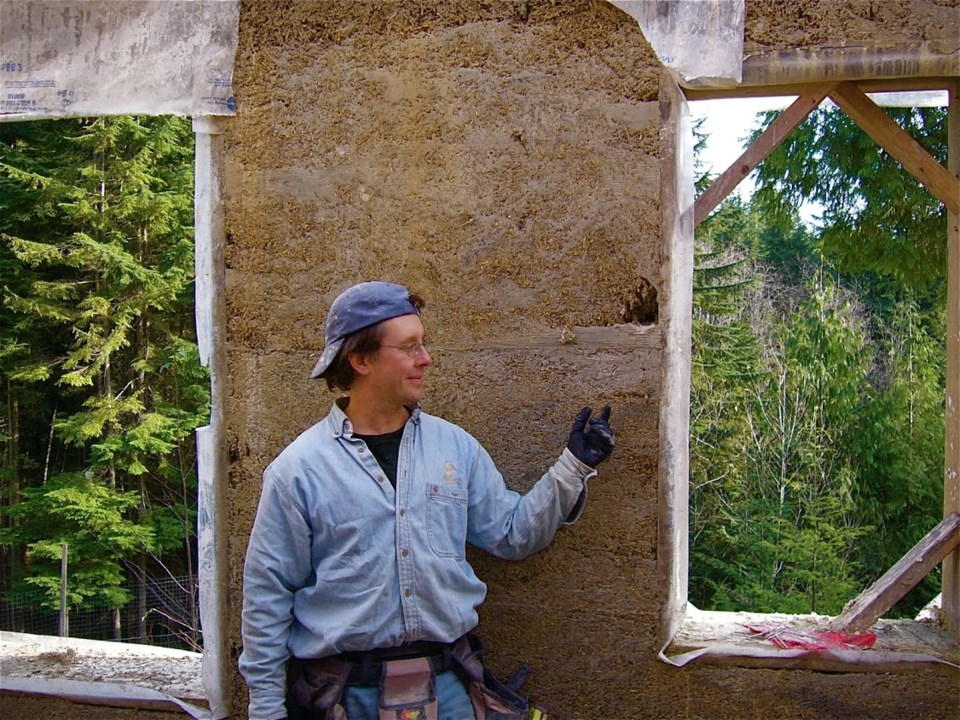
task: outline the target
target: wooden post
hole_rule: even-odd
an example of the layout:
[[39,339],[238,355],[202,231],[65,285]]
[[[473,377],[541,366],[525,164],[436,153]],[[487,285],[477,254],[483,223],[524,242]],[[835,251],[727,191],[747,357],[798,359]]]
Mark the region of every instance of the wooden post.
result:
[[[947,296],[946,389],[945,471],[944,480],[944,517],[960,510],[960,213],[951,210],[948,214],[947,244],[948,248],[947,270],[948,282]],[[960,642],[960,550],[956,550],[943,562],[942,583],[942,606],[944,621],[952,637]],[[955,177],[960,176],[960,82],[955,82],[949,92],[948,133],[948,170]]]
[[69,613],[67,603],[67,577],[68,555],[68,543],[62,543],[61,548],[60,606],[59,625],[59,637],[69,637]]

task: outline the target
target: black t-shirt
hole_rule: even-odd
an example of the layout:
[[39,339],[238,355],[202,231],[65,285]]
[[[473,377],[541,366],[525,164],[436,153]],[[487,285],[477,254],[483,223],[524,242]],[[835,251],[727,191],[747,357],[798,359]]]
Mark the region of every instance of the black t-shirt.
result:
[[396,431],[387,434],[369,435],[354,433],[355,437],[363,439],[392,485],[396,487],[398,461],[400,445],[402,438],[404,426]]

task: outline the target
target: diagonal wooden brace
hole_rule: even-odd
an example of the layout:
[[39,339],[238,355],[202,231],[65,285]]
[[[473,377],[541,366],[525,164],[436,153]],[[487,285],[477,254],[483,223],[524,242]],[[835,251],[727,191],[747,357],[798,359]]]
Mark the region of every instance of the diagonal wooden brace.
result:
[[936,526],[874,584],[845,606],[842,612],[831,624],[832,629],[847,632],[861,632],[867,629],[908,592],[948,555],[960,545],[960,513],[953,512]]
[[825,83],[808,87],[784,112],[779,115],[747,149],[696,199],[694,209],[694,228],[717,207],[753,169],[790,135],[807,117],[836,87],[836,83]]
[[935,196],[944,203],[950,212],[960,215],[960,181],[935,159],[852,82],[842,82],[830,94],[831,99],[840,107],[872,138]]

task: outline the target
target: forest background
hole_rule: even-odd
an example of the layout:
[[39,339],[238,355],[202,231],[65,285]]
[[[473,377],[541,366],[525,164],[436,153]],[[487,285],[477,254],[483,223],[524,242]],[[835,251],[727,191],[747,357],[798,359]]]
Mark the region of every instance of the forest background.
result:
[[[941,205],[838,110],[822,107],[759,167],[754,196],[730,199],[697,228],[694,296],[690,487],[690,600],[701,609],[838,614],[844,603],[877,578],[942,518],[946,289],[946,212]],[[199,363],[195,335],[193,281],[193,133],[185,117],[113,117],[0,124],[0,500],[0,593],[38,611],[53,612],[61,603],[61,560],[67,547],[66,601],[72,612],[87,610],[110,616],[108,637],[149,642],[157,620],[169,626],[180,645],[202,648],[196,600],[196,428],[208,422],[209,378]],[[942,163],[947,155],[946,111],[938,108],[888,110],[890,115]],[[893,616],[914,616],[940,589],[934,572],[898,605]],[[164,578],[183,588],[182,601],[160,602],[148,589]],[[804,200],[816,202],[823,215],[815,227],[802,222],[796,209]],[[0,613],[0,629],[24,631],[25,614]],[[776,116],[760,115],[754,137]]]
[[198,361],[194,315],[193,170],[195,142],[189,118],[167,117],[72,119],[0,124],[0,396],[3,400],[0,425],[2,496],[0,539],[0,588],[4,593],[2,629],[35,632],[29,624],[61,606],[61,556],[66,549],[66,602],[73,616],[71,635],[80,636],[79,613],[108,617],[93,636],[147,642],[161,625],[178,645],[200,649],[196,583],[196,457],[194,430],[208,421],[209,377]]

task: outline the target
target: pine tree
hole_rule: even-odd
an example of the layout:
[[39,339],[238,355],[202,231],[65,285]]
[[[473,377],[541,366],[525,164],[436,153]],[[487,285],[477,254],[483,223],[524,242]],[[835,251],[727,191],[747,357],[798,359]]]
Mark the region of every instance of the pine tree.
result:
[[758,205],[730,198],[697,229],[694,280],[693,363],[691,386],[691,600],[708,609],[796,612],[838,612],[858,583],[853,549],[865,531],[855,510],[853,462],[845,446],[849,428],[866,397],[866,372],[871,354],[862,314],[825,271],[816,237],[800,224],[797,213],[787,208],[777,223],[770,223]]
[[[867,272],[890,277],[918,291],[945,278],[946,262],[946,208],[841,110],[834,107],[816,109],[757,169],[757,190],[753,199],[767,216],[790,223],[795,209],[803,200],[818,203],[823,209],[820,249],[828,263],[843,273],[857,275]],[[941,163],[947,160],[947,112],[942,108],[885,108],[886,113]],[[770,112],[752,135],[756,137],[777,114]]]
[[691,386],[690,447],[691,564],[690,595],[695,605],[706,608],[713,606],[715,598],[734,582],[729,573],[729,564],[736,551],[720,520],[741,504],[744,481],[742,454],[747,428],[744,422],[745,391],[755,376],[758,368],[759,350],[750,326],[750,301],[758,285],[753,263],[754,225],[746,208],[735,200],[725,204],[700,227],[696,238]]
[[[871,372],[877,400],[865,408],[851,444],[857,467],[856,496],[861,522],[873,528],[870,544],[858,548],[858,561],[864,568],[864,586],[877,579],[940,521],[944,497],[942,484],[945,383],[942,339],[945,328],[930,325],[930,316],[910,293],[905,293],[891,311],[880,339],[881,356]],[[895,607],[892,614],[912,617],[940,591],[939,569],[928,576]]]
[[741,418],[741,429],[722,456],[729,458],[727,468],[718,473],[715,461],[705,464],[707,479],[691,523],[703,526],[703,540],[692,549],[696,570],[691,573],[691,586],[697,588],[705,608],[770,612],[839,612],[858,584],[853,551],[866,529],[859,524],[853,501],[853,474],[846,435],[866,396],[866,367],[871,354],[856,314],[831,284],[813,285],[801,300],[768,277],[765,286],[751,298],[751,325],[759,352],[754,371],[738,388],[740,404],[734,419],[719,419],[725,428]]

